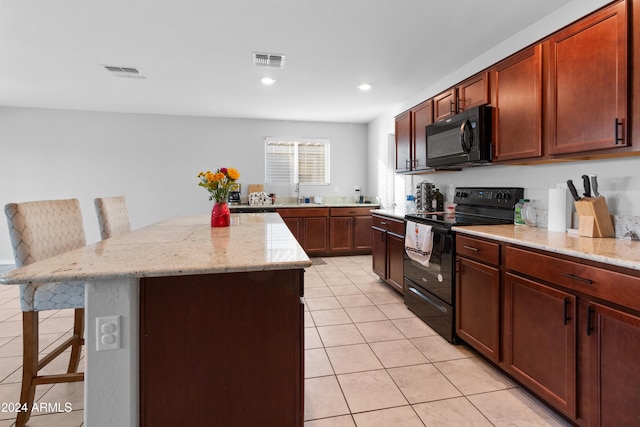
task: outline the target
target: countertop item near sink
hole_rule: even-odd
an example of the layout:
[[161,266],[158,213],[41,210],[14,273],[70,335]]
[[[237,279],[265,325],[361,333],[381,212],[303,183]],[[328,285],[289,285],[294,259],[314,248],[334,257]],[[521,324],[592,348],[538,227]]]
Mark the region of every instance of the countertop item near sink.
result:
[[578,236],[562,232],[550,231],[544,228],[532,227],[519,227],[512,225],[491,225],[487,226],[464,226],[452,227],[457,233],[466,234],[493,239],[523,246],[547,251],[631,269],[640,270],[640,242],[609,238],[595,238]]

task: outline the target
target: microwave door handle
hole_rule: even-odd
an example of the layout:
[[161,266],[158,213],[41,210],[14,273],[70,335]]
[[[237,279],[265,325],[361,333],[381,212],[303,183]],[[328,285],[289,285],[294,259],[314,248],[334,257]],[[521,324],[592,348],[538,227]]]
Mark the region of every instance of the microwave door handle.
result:
[[465,154],[471,152],[472,142],[472,134],[470,129],[471,125],[470,120],[465,120],[462,124],[460,128],[460,136],[459,136],[461,147]]

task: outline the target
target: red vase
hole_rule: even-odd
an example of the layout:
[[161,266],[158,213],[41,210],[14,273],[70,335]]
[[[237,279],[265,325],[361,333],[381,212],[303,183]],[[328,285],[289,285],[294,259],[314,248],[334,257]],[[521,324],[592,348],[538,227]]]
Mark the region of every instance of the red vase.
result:
[[211,227],[228,227],[230,224],[230,211],[227,202],[215,202],[212,210],[211,219]]

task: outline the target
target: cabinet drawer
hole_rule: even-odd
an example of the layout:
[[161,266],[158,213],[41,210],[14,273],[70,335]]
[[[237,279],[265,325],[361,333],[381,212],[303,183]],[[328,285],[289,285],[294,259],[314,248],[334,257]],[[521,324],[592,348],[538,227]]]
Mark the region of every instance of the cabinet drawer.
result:
[[457,235],[456,238],[456,254],[462,256],[478,260],[489,264],[498,265],[500,261],[500,249],[499,244],[465,236]]
[[329,217],[329,208],[280,208],[275,210],[282,218],[289,217]]
[[405,225],[404,221],[391,220],[387,220],[387,228],[388,232],[396,234],[404,238],[405,229]]
[[625,274],[612,271],[602,268],[585,265],[578,260],[572,261],[511,246],[507,247],[506,260],[507,269],[514,271],[574,290],[624,306],[634,310],[640,310],[640,278]]
[[345,207],[343,208],[331,208],[331,216],[366,216],[371,215],[372,208],[366,207]]

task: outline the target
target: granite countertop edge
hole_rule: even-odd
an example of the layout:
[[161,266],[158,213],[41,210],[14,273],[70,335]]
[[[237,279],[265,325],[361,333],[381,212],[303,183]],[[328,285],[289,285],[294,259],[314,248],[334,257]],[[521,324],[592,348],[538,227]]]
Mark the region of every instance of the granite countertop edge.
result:
[[232,214],[232,226],[221,229],[214,229],[209,226],[210,215],[178,217],[135,230],[131,233],[99,242],[7,272],[0,276],[0,284],[18,284],[79,281],[90,282],[151,277],[198,275],[243,272],[255,272],[277,270],[304,269],[311,266],[312,262],[277,213],[251,213],[247,214]]
[[609,238],[594,238],[579,236],[561,232],[550,231],[545,228],[529,227],[521,227],[513,225],[491,225],[489,226],[455,226],[451,229],[459,234],[465,234],[473,236],[488,238],[495,240],[550,252],[635,270],[640,270],[640,242]]

